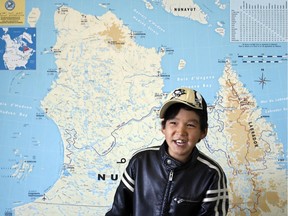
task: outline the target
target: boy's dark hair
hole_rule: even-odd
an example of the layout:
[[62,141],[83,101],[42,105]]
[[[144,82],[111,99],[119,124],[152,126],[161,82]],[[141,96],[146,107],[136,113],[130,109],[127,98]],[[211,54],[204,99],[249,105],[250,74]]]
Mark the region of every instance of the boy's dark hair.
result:
[[187,105],[182,103],[177,103],[172,105],[165,111],[164,117],[161,123],[162,124],[162,128],[166,128],[165,127],[167,120],[173,119],[179,113],[180,109],[184,109],[189,111],[193,111],[199,116],[200,122],[200,127],[201,131],[205,131],[208,127],[208,119],[207,112],[200,110],[194,109]]

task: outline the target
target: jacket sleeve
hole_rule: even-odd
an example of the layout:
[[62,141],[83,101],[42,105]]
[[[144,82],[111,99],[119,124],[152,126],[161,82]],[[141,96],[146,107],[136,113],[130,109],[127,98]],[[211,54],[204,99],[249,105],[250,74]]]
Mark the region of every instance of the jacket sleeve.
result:
[[128,166],[126,169],[123,174],[122,178],[114,196],[114,200],[112,206],[112,208],[107,212],[105,216],[127,216],[132,215],[133,209],[133,200],[134,184],[134,180],[132,176],[131,162]]
[[227,215],[229,206],[228,192],[227,185],[227,180],[225,174],[221,168],[219,167],[217,174],[214,175],[209,184],[208,189],[204,198],[202,201],[201,209],[199,213],[197,214],[198,216],[211,215],[215,215],[222,216]]

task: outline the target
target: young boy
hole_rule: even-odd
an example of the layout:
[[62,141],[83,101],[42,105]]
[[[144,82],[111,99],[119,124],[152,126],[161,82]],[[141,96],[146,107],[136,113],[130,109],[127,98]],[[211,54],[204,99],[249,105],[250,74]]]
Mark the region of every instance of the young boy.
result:
[[205,155],[197,149],[196,144],[206,136],[208,127],[207,105],[204,99],[197,91],[187,88],[179,88],[170,93],[167,100],[160,110],[160,117],[162,120],[162,131],[166,139],[161,146],[148,148],[134,155],[131,159],[124,173],[116,192],[111,210],[105,216],[127,216],[131,215],[138,216],[162,216],[171,215],[175,216],[216,215],[226,215],[228,210],[228,197],[226,177],[221,167],[214,161]]

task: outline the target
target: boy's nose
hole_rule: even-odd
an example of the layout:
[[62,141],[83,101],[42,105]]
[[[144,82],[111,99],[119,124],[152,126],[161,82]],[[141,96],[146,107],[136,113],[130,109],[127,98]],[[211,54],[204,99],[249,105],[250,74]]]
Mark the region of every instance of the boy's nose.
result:
[[179,125],[177,128],[177,133],[182,135],[186,133],[185,126],[183,125]]

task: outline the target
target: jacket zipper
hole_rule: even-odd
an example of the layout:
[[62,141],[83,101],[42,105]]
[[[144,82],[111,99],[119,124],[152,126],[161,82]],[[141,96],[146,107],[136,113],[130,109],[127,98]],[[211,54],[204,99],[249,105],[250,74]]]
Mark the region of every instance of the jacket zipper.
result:
[[172,169],[169,174],[169,180],[170,182],[174,179],[173,178],[174,173]]
[[166,215],[165,213],[167,206],[167,205],[169,198],[170,191],[172,180],[173,182],[174,171],[172,170],[170,170],[168,180],[168,185],[167,185],[164,197],[164,202],[162,207],[162,211],[161,215]]
[[197,203],[197,201],[194,201],[180,198],[174,198],[174,201],[178,204],[182,203],[183,202],[193,203]]

